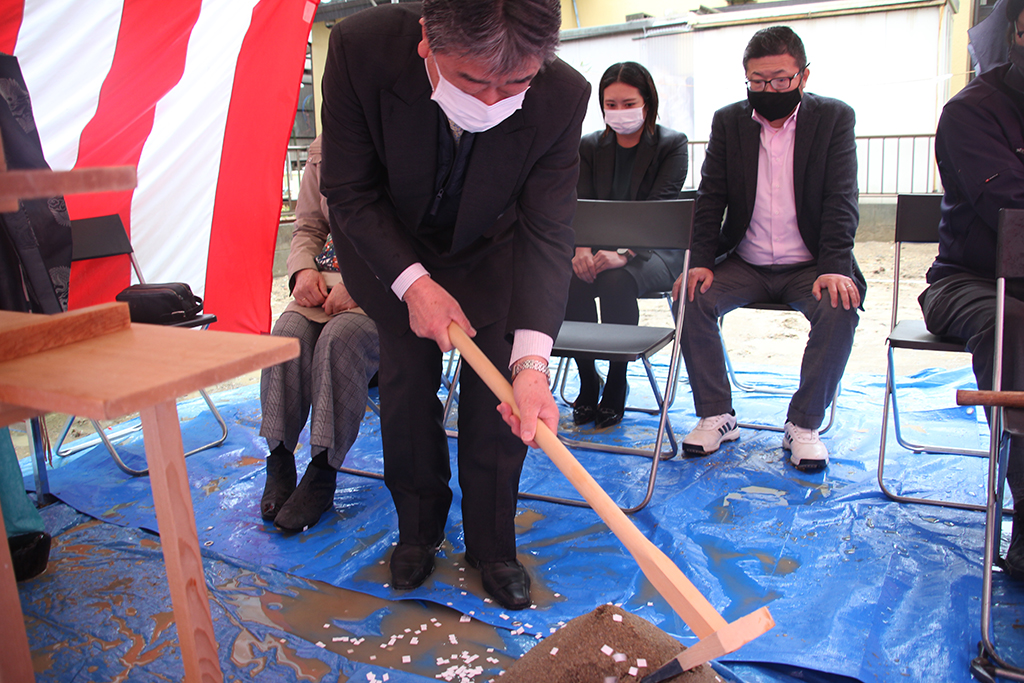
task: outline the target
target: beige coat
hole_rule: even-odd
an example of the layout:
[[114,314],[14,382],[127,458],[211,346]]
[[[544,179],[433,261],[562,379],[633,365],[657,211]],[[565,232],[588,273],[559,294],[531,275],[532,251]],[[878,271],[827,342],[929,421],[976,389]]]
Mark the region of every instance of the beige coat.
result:
[[[293,290],[297,273],[305,269],[319,270],[315,259],[321,252],[330,233],[327,215],[328,209],[326,200],[320,193],[321,140],[319,136],[309,146],[307,161],[301,181],[299,194],[296,206],[296,218],[287,262],[289,293]],[[293,299],[284,310],[297,312],[313,322],[326,323],[331,317],[320,307],[301,306]],[[328,290],[343,283],[339,272],[321,272]],[[351,312],[366,313],[360,308],[354,308]]]

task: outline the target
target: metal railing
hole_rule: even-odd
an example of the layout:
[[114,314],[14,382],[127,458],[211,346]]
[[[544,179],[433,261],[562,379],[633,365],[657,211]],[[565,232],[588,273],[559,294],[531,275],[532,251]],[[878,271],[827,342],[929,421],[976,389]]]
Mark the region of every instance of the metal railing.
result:
[[290,210],[298,198],[301,174],[307,160],[307,146],[288,146],[287,151],[282,184],[282,197],[286,210]]
[[[934,134],[917,135],[897,135],[865,136],[856,138],[858,162],[858,184],[861,196],[870,195],[894,195],[908,193],[926,193],[941,192],[941,184],[934,158]],[[707,141],[690,141],[689,146],[689,171],[683,190],[695,190],[700,184],[700,169],[704,163]]]
[[[893,135],[856,137],[858,164],[858,183],[861,196],[870,195],[885,195],[892,196],[905,193],[924,193],[941,192],[941,184],[934,158],[934,134],[916,135]],[[300,176],[306,161],[306,147],[288,146],[282,189],[283,200],[287,203],[295,201],[298,196]],[[700,171],[703,164],[707,145],[707,141],[689,141],[689,170],[683,190],[695,190],[700,182]]]

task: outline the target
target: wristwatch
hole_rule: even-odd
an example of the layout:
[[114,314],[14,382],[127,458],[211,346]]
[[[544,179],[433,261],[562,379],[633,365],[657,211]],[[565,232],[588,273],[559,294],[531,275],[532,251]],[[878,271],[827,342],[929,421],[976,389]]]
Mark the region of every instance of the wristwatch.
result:
[[631,257],[630,250],[627,248],[619,248],[618,250],[617,248],[617,253],[622,256],[625,256],[628,261]]
[[511,368],[511,374],[512,382],[524,370],[529,369],[538,371],[544,373],[546,378],[550,381],[550,375],[548,363],[541,360],[531,359],[522,359],[515,362]]

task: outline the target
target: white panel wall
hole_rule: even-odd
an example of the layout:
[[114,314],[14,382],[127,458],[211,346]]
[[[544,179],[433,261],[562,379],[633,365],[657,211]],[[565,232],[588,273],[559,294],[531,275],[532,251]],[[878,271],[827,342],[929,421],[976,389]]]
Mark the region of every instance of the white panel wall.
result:
[[[802,20],[787,22],[803,39],[811,66],[807,90],[847,101],[857,111],[857,136],[933,134],[941,108],[948,96],[949,70],[949,8],[943,6]],[[729,26],[643,38],[635,33],[563,41],[560,55],[596,85],[604,69],[615,61],[632,60],[641,62],[653,72],[662,100],[661,124],[683,131],[693,140],[706,140],[715,109],[746,97],[741,53],[754,31],[780,22]],[[602,127],[595,95],[583,128],[587,131]]]
[[[560,57],[582,73],[593,85],[593,93],[583,128],[584,134],[604,127],[597,96],[597,86],[604,71],[612,64],[623,61],[635,61],[644,65],[651,73],[658,90],[659,100],[659,124],[683,132],[692,139],[694,135],[694,72],[693,55],[694,33],[678,33],[638,39],[639,33],[568,41],[563,43],[559,53]],[[693,188],[694,164],[699,166],[700,160],[691,159],[685,188]]]

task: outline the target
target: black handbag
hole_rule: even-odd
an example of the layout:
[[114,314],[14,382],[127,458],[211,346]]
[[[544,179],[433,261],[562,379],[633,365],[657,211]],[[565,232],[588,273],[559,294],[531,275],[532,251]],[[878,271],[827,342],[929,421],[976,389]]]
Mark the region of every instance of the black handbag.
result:
[[202,299],[194,295],[187,283],[160,283],[158,284],[140,284],[132,285],[120,292],[116,297],[117,301],[128,303],[132,322],[165,325],[179,323],[193,319],[202,311],[203,305]]

